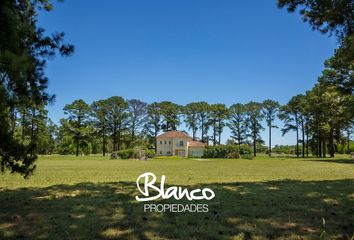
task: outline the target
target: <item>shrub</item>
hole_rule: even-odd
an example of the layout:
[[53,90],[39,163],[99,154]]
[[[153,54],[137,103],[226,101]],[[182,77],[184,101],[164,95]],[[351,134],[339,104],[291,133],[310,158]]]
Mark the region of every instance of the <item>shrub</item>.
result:
[[119,158],[124,159],[134,158],[135,157],[135,153],[134,149],[129,149],[125,150],[121,150],[116,152],[116,154]]
[[239,146],[240,152],[239,150],[240,154],[241,155],[251,155],[253,153],[252,149],[249,145],[243,144]]
[[149,150],[138,147],[133,149],[120,150],[111,154],[111,159],[144,159],[151,158],[155,156],[155,154],[154,150]]
[[251,154],[245,154],[241,156],[243,159],[247,159],[252,160],[254,156]]
[[237,153],[239,158],[239,147],[236,145],[220,145],[218,146],[207,146],[204,152],[203,157],[208,158],[227,158],[236,157]]
[[226,155],[226,158],[234,158],[235,159],[240,158],[240,153],[235,151],[236,152],[231,152]]
[[252,153],[252,149],[247,145],[220,145],[218,146],[207,146],[204,152],[203,157],[206,158],[239,158],[244,155],[251,155]]
[[147,150],[146,153],[146,157],[149,158],[153,158],[155,155],[155,151],[153,150]]

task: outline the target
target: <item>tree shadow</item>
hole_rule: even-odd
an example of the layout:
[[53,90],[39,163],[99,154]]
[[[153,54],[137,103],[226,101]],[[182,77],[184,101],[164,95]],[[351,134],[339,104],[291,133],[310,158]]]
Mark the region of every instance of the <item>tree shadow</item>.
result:
[[45,188],[27,188],[15,190],[0,190],[0,239],[233,239],[317,239],[323,229],[322,224],[322,218],[326,219],[326,231],[330,239],[345,239],[354,233],[354,179],[343,180],[306,182],[290,180],[266,182],[242,182],[188,186],[189,190],[199,187],[207,187],[213,189],[216,195],[214,199],[207,201],[176,201],[168,200],[158,201],[153,203],[178,203],[186,204],[207,203],[210,211],[206,213],[174,213],[170,212],[160,213],[143,212],[143,203],[135,201],[135,197],[138,193],[134,182],[92,183],[81,183],[74,185],[57,185]]
[[354,164],[354,159],[319,159],[317,160],[302,160],[304,161],[308,161],[321,162],[332,163],[347,164]]

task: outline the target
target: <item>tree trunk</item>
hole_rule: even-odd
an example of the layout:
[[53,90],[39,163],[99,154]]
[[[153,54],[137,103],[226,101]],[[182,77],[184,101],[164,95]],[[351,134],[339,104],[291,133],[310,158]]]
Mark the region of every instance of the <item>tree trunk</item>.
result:
[[330,157],[334,157],[335,152],[334,145],[334,137],[333,128],[330,129],[329,138],[329,149]]
[[216,127],[214,124],[213,129],[213,144],[215,147],[216,143]]
[[269,130],[269,147],[268,151],[270,151],[268,153],[270,158],[271,156],[271,125],[270,123]]
[[253,146],[254,156],[256,156],[256,137],[257,137],[255,133],[253,136]]
[[305,155],[305,132],[304,125],[304,121],[303,118],[301,122],[302,132],[302,156],[304,159]]
[[298,144],[299,140],[299,134],[298,129],[298,125],[296,122],[296,154],[298,158],[299,156],[299,142]]
[[317,137],[318,141],[318,157],[322,157],[322,135],[320,131],[319,132]]
[[238,145],[241,145],[241,132],[239,124],[237,127],[237,133],[238,141]]
[[350,133],[348,130],[347,137],[347,153],[350,154]]
[[30,155],[33,156],[34,140],[34,126],[35,110],[33,109],[32,108],[31,124],[31,128],[30,141],[31,147],[30,151]]
[[204,142],[205,141],[204,138],[204,118],[201,118],[201,141]]
[[117,151],[121,150],[120,149],[121,141],[121,131],[119,128],[118,132],[117,147]]
[[308,134],[308,130],[306,126],[306,157],[310,156],[309,155],[308,142],[308,136],[309,138]]
[[104,157],[106,154],[106,140],[105,133],[103,133],[102,142],[102,151]]
[[77,133],[76,140],[76,156],[80,155],[79,154],[79,136]]
[[324,135],[323,137],[322,144],[322,148],[323,156],[321,157],[326,158],[326,141]]
[[158,132],[156,129],[154,135],[154,140],[155,154],[157,154],[157,138]]
[[131,137],[130,146],[133,147],[134,146],[135,134],[135,130],[132,130]]

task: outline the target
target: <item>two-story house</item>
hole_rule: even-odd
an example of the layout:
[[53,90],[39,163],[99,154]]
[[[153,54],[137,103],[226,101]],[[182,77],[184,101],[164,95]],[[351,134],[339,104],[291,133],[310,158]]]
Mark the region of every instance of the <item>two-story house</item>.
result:
[[162,156],[168,156],[191,157],[202,157],[206,144],[202,142],[198,141],[194,141],[188,134],[182,131],[169,131],[157,136],[157,155]]

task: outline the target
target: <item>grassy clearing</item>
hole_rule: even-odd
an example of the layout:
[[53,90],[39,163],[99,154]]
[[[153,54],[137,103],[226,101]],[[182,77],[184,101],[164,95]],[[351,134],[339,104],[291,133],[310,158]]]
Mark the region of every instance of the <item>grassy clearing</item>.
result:
[[[7,174],[0,176],[0,239],[246,239],[318,239],[322,228],[322,217],[326,219],[326,231],[329,239],[348,239],[354,232],[354,161],[343,156],[335,159],[321,159],[271,158],[262,155],[253,160],[235,159],[211,159],[207,162],[196,159],[157,159],[146,161],[124,160],[112,160],[98,156],[81,157],[63,156],[44,156],[39,159],[37,172],[28,180]],[[135,183],[137,176],[146,171],[151,171],[159,177],[163,174],[168,178],[166,183],[190,188],[201,187],[209,187],[215,191],[217,197],[209,201],[209,213],[164,213],[156,214],[143,212],[143,204],[135,201],[134,197],[137,193]],[[173,203],[169,200],[163,203]]]

